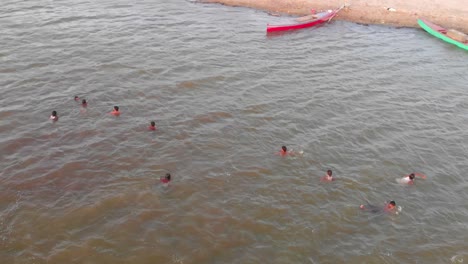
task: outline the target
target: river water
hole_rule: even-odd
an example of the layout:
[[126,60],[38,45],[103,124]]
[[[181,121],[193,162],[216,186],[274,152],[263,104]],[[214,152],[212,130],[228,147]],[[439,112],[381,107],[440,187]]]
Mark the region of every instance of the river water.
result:
[[[265,35],[266,24],[285,20],[256,10],[184,1],[62,0],[7,0],[0,8],[0,167],[0,263],[179,263],[460,263],[468,260],[468,183],[466,178],[468,149],[468,53],[431,37],[420,29],[398,28],[335,21],[320,27],[274,36]],[[360,210],[358,205],[368,202],[381,207],[388,200],[395,200],[400,214],[376,214]],[[396,179],[414,171],[427,175],[427,179],[417,178],[413,186],[397,184]],[[337,181],[326,183],[319,181],[327,169],[332,169]],[[284,144],[298,155],[282,157],[275,155]],[[159,178],[169,171],[173,178],[169,187],[160,185]],[[89,101],[86,109],[72,99],[76,95]],[[120,117],[108,115],[114,105],[118,105],[122,113]],[[58,111],[59,119],[56,123],[48,119],[52,110]],[[157,131],[147,131],[151,120],[156,121]]]

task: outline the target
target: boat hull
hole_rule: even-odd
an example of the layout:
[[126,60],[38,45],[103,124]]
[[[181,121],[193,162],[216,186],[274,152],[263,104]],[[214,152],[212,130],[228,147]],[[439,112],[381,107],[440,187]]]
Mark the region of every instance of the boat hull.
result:
[[323,23],[329,20],[335,16],[339,10],[333,10],[325,12],[317,13],[318,18],[313,20],[295,24],[279,25],[272,25],[268,24],[267,27],[267,33],[276,32],[282,31],[295,30],[312,27]]
[[432,35],[444,41],[454,45],[465,50],[468,50],[468,43],[464,43],[451,38],[447,35],[447,29],[444,28],[424,19],[418,19],[418,21],[417,21],[421,28],[422,28],[427,32]]

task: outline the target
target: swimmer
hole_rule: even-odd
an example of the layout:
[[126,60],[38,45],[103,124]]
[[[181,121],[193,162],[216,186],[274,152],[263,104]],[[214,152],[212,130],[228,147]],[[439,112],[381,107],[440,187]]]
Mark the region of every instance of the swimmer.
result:
[[113,111],[109,114],[111,114],[115,116],[119,116],[120,114],[119,107],[118,106],[114,106]]
[[390,212],[394,211],[396,209],[396,205],[395,201],[391,200],[393,201],[391,201],[388,203],[387,204],[385,208],[385,211]]
[[59,118],[56,111],[52,111],[52,113],[49,119],[54,121],[58,121],[58,117]]
[[169,183],[171,180],[171,175],[170,173],[166,173],[166,175],[165,176],[160,178],[160,182],[162,182],[164,184],[169,184]]
[[321,181],[334,181],[334,180],[332,176],[332,170],[327,170],[327,174],[325,176],[321,177]]
[[77,101],[81,100],[80,99],[78,96],[74,96],[74,100]]
[[288,154],[288,151],[286,146],[282,146],[281,149],[280,154],[283,155],[283,156]]
[[155,122],[153,121],[151,121],[150,126],[149,125],[148,129],[153,131],[156,130]]
[[83,99],[82,102],[82,107],[86,107],[85,108],[87,107],[87,103],[86,99]]
[[397,213],[396,210],[396,204],[393,200],[389,202],[382,208],[374,205],[369,204],[366,206],[362,204],[359,207],[360,209],[372,212],[373,213],[380,213],[382,212],[395,213],[393,212]]
[[291,151],[288,151],[287,147],[286,146],[282,146],[280,151],[274,154],[277,155],[284,156],[289,155],[293,155],[295,154]]
[[398,179],[397,178],[397,182],[404,184],[414,184],[414,180],[416,176],[417,176],[423,179],[426,179],[426,176],[420,173],[412,173],[410,174],[405,176],[405,177]]

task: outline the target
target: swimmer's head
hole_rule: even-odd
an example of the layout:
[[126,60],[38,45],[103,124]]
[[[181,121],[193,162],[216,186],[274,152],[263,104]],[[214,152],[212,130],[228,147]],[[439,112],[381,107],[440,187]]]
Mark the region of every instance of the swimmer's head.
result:
[[114,111],[119,111],[119,107],[118,106],[114,106]]
[[387,206],[389,209],[393,209],[396,205],[395,200],[394,202],[393,200],[389,202]]
[[86,99],[83,99],[82,101],[82,105],[87,105],[87,103]]
[[56,111],[52,111],[52,116],[55,117],[57,116],[57,112]]
[[78,96],[74,96],[74,100],[77,101],[79,100],[79,97]]
[[409,176],[409,179],[413,180],[415,178],[415,174],[413,173],[412,172]]
[[153,128],[155,126],[155,122],[153,121],[152,120],[150,124]]
[[166,173],[165,178],[166,180],[170,181],[171,179],[171,174],[170,173]]
[[287,147],[286,146],[282,146],[281,148],[283,152],[287,152]]
[[327,174],[328,176],[332,176],[332,170],[327,170]]

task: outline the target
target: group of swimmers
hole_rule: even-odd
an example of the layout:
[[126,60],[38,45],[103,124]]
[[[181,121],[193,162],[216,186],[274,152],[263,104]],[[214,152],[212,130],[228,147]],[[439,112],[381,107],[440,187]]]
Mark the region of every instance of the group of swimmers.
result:
[[[165,176],[160,178],[160,182],[166,185],[168,185],[171,180],[171,174],[167,172]],[[59,120],[59,117],[57,111],[53,110],[49,119],[55,122]],[[120,113],[119,106],[114,106],[112,111],[108,114],[110,114],[114,116],[120,116]],[[148,130],[153,131],[157,129],[154,121],[151,121],[148,127]],[[81,99],[81,104],[82,107],[85,108],[88,106],[87,100],[85,99]],[[80,100],[79,96],[75,96],[74,99],[78,103]]]
[[[414,184],[415,177],[417,176],[424,179],[427,177],[420,173],[412,173],[398,180],[398,182],[406,184]],[[304,152],[295,152],[291,150],[288,150],[286,146],[282,146],[280,151],[275,154],[282,156],[293,156],[302,154]],[[335,180],[332,175],[332,170],[327,170],[326,174],[319,179],[324,182],[331,182]],[[390,201],[384,206],[383,210],[387,212],[393,212],[396,207],[395,201]],[[365,206],[361,204],[359,209],[366,210],[373,212],[381,211],[381,208],[371,205]],[[168,185],[171,180],[171,174],[166,172],[166,176],[160,178],[160,182],[166,185]],[[110,114],[114,116],[120,116],[121,112],[120,111],[119,106],[114,106]],[[57,111],[53,110],[49,120],[58,121],[59,117]],[[151,121],[149,127],[148,125],[148,130],[153,131],[157,129],[154,121]],[[81,99],[81,107],[86,108],[88,104],[86,99]],[[76,96],[73,98],[76,102],[80,101],[80,97]]]
[[[111,115],[116,116],[120,116],[120,111],[119,106],[114,106],[112,111],[110,113]],[[58,121],[59,117],[57,111],[53,110],[49,119],[53,121]],[[154,131],[157,129],[154,121],[151,121],[149,127],[148,125],[148,130]],[[82,99],[81,102],[81,106],[84,108],[86,108],[88,104],[86,100],[87,99]],[[78,102],[80,101],[80,98],[77,96],[76,97],[75,95],[74,100]]]
[[[384,211],[385,212],[396,213],[396,202],[392,200],[392,201],[386,203],[383,208],[373,205],[369,204],[365,206],[362,203],[359,207],[360,209],[376,213]],[[426,180],[426,176],[423,174],[414,172],[407,175],[402,178],[396,180],[400,183],[412,185],[416,177],[416,176]],[[302,152],[297,153],[291,150],[288,150],[286,146],[282,146],[280,151],[274,154],[282,156],[294,156],[298,154],[302,154]],[[331,182],[335,180],[332,175],[332,170],[328,169],[325,176],[323,176],[319,179],[324,182]]]

